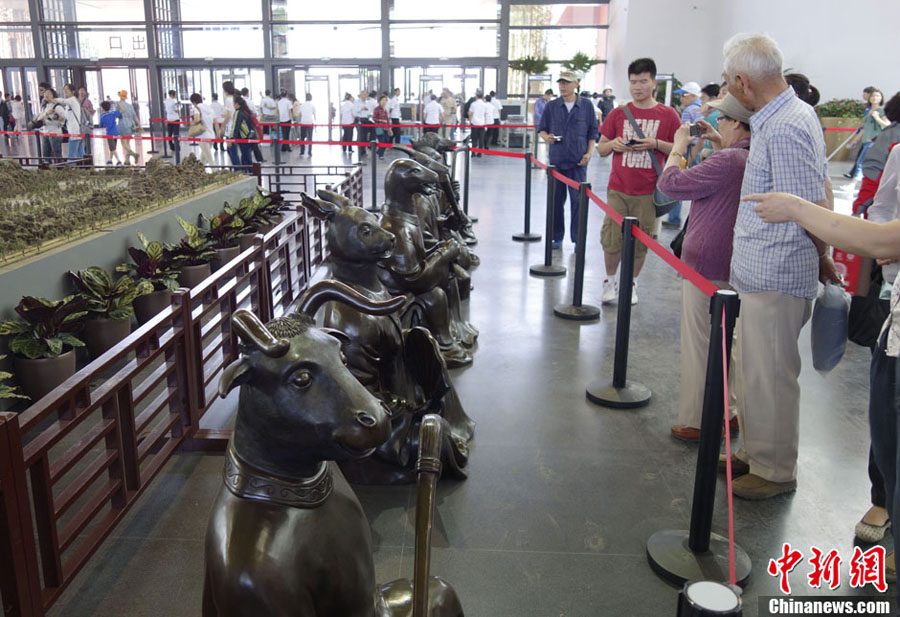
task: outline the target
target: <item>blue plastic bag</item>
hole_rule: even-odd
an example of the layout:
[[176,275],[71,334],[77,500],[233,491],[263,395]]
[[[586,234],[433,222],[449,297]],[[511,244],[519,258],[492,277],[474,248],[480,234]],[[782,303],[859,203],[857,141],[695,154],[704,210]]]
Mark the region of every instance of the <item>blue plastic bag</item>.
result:
[[829,372],[840,362],[846,347],[848,328],[848,321],[851,299],[850,295],[840,287],[831,283],[827,283],[817,299],[813,309],[811,329],[811,342],[813,365],[816,370],[822,372]]

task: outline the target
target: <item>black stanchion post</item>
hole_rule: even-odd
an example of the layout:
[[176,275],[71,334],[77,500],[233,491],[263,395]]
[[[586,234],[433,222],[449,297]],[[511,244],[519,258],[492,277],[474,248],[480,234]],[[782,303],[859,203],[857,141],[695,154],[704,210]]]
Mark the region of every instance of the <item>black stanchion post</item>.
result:
[[541,234],[530,233],[531,205],[531,181],[532,169],[531,160],[529,155],[526,151],[525,158],[524,212],[524,232],[515,234],[512,237],[514,241],[527,242],[536,242],[541,240]]
[[149,122],[148,131],[151,139],[150,150],[148,150],[148,154],[157,154],[158,150],[154,149],[156,148],[155,142],[153,139],[153,126],[154,122],[152,120]]
[[173,135],[173,149],[174,151],[176,164],[179,164],[181,161],[181,153],[179,136],[178,132]]
[[583,304],[583,281],[584,275],[588,213],[588,203],[587,192],[591,187],[590,183],[582,182],[579,187],[578,196],[578,226],[576,240],[576,266],[573,284],[573,299],[570,305],[557,305],[554,309],[554,315],[564,319],[579,321],[585,321],[597,319],[601,316],[601,309],[596,306]]
[[376,188],[377,178],[377,158],[376,154],[377,142],[373,139],[370,143],[371,155],[371,205],[369,209],[372,212],[378,212],[377,203],[377,192]]
[[[715,498],[719,452],[725,413],[723,360],[729,365],[734,328],[739,309],[739,296],[731,290],[718,290],[711,300],[711,324],[698,460],[696,471],[690,530],[668,530],[656,532],[648,541],[647,552],[651,567],[662,577],[679,585],[689,580],[729,580],[729,547],[727,538],[711,532]],[[745,584],[750,576],[751,564],[750,557],[739,546],[735,545],[735,580],[740,585]],[[723,359],[722,342],[724,329],[727,359]],[[725,313],[724,324],[722,318],[723,306]]]
[[555,180],[552,173],[555,168],[552,164],[546,168],[547,184],[546,205],[545,243],[544,263],[542,264],[531,266],[529,270],[532,275],[545,277],[552,276],[561,276],[566,274],[566,267],[552,263],[552,243],[554,222]]
[[591,402],[613,408],[637,408],[649,403],[651,396],[650,390],[640,383],[627,381],[626,377],[630,327],[631,305],[635,249],[636,240],[633,234],[633,228],[637,226],[638,220],[634,217],[625,217],[622,225],[623,245],[620,273],[620,288],[618,302],[613,377],[612,382],[601,380],[589,384],[586,390],[586,396]]
[[280,130],[280,126],[281,125],[277,124],[272,131],[273,136],[272,141],[274,156],[274,160],[276,165],[281,165],[281,152],[279,140]]
[[[173,157],[168,152],[168,143],[166,137],[168,137],[167,122],[163,121],[164,130],[162,131],[163,154],[161,158],[167,159]],[[152,132],[153,122],[151,122],[149,128],[152,136]],[[151,139],[151,144],[153,143]],[[173,149],[174,151],[174,144]]]
[[468,205],[469,199],[469,189],[470,167],[471,152],[469,146],[466,146],[464,156],[464,171],[463,194],[463,211],[468,217],[469,211]]

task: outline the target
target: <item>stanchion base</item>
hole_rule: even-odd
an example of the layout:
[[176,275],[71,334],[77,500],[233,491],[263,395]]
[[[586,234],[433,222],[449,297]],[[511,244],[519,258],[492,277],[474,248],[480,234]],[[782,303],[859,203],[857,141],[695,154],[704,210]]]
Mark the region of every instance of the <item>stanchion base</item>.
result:
[[157,158],[168,159],[173,158],[173,156],[171,155],[164,155]]
[[578,306],[572,305],[557,305],[554,309],[554,315],[563,319],[578,321],[586,321],[599,319],[601,314],[601,308],[591,305],[582,305]]
[[150,149],[152,150],[148,150],[148,154],[157,154],[160,152],[154,149]]
[[549,266],[542,264],[539,265],[531,266],[529,270],[531,275],[542,277],[563,276],[567,273],[565,267],[553,264]]
[[542,237],[540,234],[530,233],[519,233],[513,235],[512,238],[514,241],[525,242],[536,242],[540,241]]
[[624,387],[620,388],[615,387],[611,381],[597,381],[588,385],[586,392],[587,399],[596,404],[612,408],[627,409],[642,407],[648,404],[651,398],[651,391],[645,386],[636,382],[626,381]]
[[[652,535],[647,544],[647,556],[650,566],[659,576],[681,587],[686,581],[705,580],[723,582],[727,584],[729,580],[728,558],[729,554],[728,539],[715,533],[711,534],[709,549],[706,553],[699,554],[692,552],[688,545],[689,532],[685,530],[664,530]],[[751,573],[751,560],[744,550],[735,544],[735,572],[737,584],[743,587],[747,584]]]

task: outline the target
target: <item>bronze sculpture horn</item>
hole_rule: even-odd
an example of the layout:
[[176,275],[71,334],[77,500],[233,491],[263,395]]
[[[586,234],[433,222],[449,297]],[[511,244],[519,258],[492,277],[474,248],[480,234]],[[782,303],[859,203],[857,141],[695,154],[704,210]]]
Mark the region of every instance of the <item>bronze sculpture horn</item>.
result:
[[345,284],[334,280],[323,280],[311,286],[300,299],[297,311],[312,317],[325,302],[332,301],[341,302],[363,313],[379,316],[389,314],[398,310],[404,306],[406,302],[405,296],[397,296],[385,301],[375,301],[367,297]]
[[317,192],[317,196],[321,199],[331,203],[340,207],[348,207],[353,205],[349,198],[339,193],[326,189],[319,189]]
[[232,322],[240,337],[246,343],[251,344],[268,356],[274,358],[284,356],[290,348],[290,342],[285,339],[277,339],[266,327],[255,314],[245,309],[237,309],[232,316]]

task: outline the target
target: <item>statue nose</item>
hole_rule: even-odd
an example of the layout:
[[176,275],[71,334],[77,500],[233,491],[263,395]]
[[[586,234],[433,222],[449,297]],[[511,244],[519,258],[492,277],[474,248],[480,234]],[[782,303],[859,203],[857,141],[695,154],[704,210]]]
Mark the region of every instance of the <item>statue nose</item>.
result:
[[377,424],[377,420],[372,415],[368,413],[363,411],[359,411],[356,415],[356,419],[358,423],[365,427],[369,428],[373,427]]

